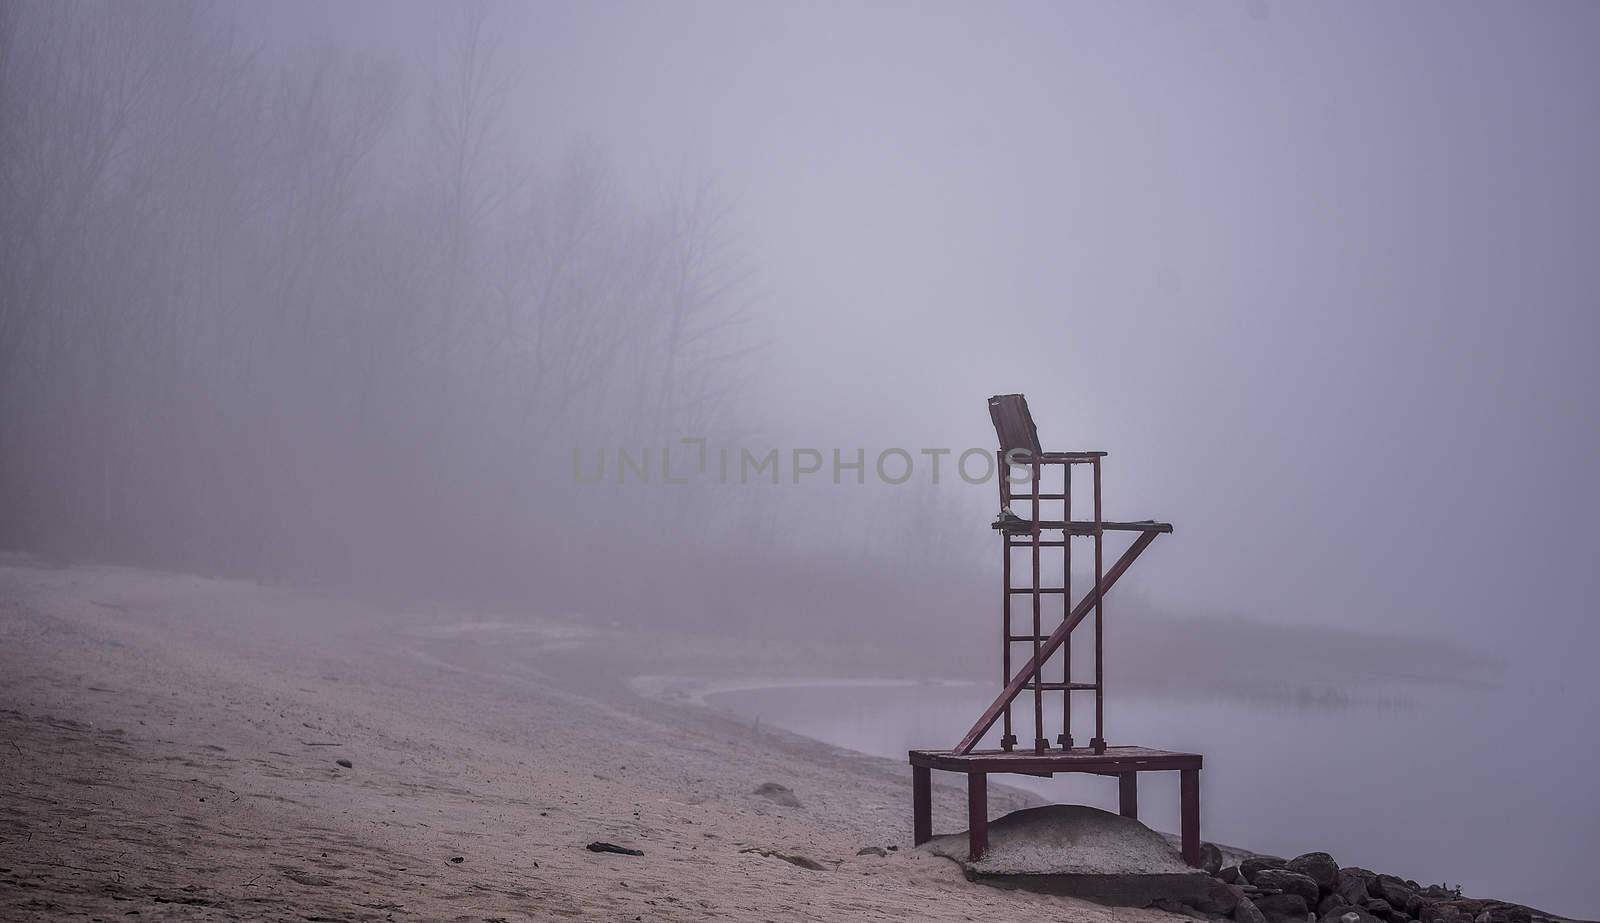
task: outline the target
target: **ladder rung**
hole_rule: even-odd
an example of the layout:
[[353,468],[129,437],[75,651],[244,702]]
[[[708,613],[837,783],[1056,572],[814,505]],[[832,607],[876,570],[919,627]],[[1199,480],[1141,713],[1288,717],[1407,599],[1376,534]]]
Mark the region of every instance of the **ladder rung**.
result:
[[[1036,544],[1042,547],[1058,547],[1063,546],[1067,543],[1062,540],[1041,540],[1036,543],[1030,540],[1021,540],[1013,537],[1011,543],[1015,547],[1030,547]],[[1092,536],[1079,536],[1086,537],[1092,538]]]
[[[1061,594],[1065,592],[1064,588],[1057,587],[1055,588],[1039,588],[1037,591],[1042,594]],[[1036,591],[1033,588],[1008,588],[1008,592],[1012,594],[1026,594],[1030,595]]]
[[[1097,689],[1096,685],[1092,683],[1076,683],[1044,682],[1036,687],[1043,691],[1085,691]],[[1027,683],[1022,687],[1028,691],[1036,688],[1034,683]]]
[[1041,493],[1036,496],[1029,492],[1014,492],[1009,495],[1010,499],[1014,501],[1021,500],[1031,500],[1035,499],[1044,500],[1064,500],[1068,498],[1066,494],[1062,493]]

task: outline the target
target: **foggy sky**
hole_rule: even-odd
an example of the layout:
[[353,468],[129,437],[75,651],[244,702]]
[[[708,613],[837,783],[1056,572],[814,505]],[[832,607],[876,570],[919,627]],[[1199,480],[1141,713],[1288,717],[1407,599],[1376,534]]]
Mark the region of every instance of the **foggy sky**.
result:
[[[1163,4],[822,6],[597,4],[506,8],[530,139],[588,139],[618,158],[644,189],[687,170],[709,170],[734,197],[741,245],[759,271],[761,310],[773,325],[767,373],[759,382],[767,440],[775,445],[986,446],[991,440],[980,399],[1006,390],[1029,393],[1047,446],[1109,450],[1108,501],[1119,514],[1170,518],[1178,535],[1139,576],[1164,604],[1294,621],[1445,635],[1565,659],[1595,640],[1593,551],[1596,376],[1587,362],[1595,331],[1597,196],[1595,7],[1583,4]],[[350,9],[320,12],[328,38],[406,50],[423,11],[393,8],[379,23]]]
[[[740,426],[705,435],[760,447],[987,447],[993,439],[981,402],[991,393],[1026,392],[1047,448],[1108,450],[1107,503],[1111,515],[1172,520],[1178,532],[1142,563],[1135,591],[1166,611],[1455,638],[1594,690],[1582,667],[1595,641],[1594,491],[1596,374],[1590,367],[1597,275],[1596,9],[1592,4],[1148,4],[959,5],[569,4],[491,6],[492,34],[509,68],[501,157],[554,162],[574,148],[601,152],[627,198],[648,204],[708,178],[728,202],[722,238],[747,270],[761,353]],[[427,90],[442,14],[433,4],[223,5],[218,18],[270,68],[296,69],[320,47],[399,62],[410,92]],[[984,543],[991,488],[956,487],[944,527],[961,542]],[[827,543],[831,514],[776,493],[769,514]],[[859,501],[834,495],[820,509],[846,509]],[[386,144],[375,162],[406,153]]]

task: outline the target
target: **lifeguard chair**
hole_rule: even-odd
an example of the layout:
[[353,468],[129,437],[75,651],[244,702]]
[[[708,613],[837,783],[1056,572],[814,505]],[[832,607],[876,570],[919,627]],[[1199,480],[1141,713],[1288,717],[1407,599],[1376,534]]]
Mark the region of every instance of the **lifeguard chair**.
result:
[[[987,774],[1007,772],[1049,777],[1057,772],[1076,772],[1118,777],[1120,814],[1137,818],[1137,773],[1149,771],[1179,771],[1182,854],[1188,864],[1199,865],[1199,755],[1108,744],[1105,736],[1103,645],[1104,596],[1158,536],[1173,532],[1170,524],[1153,521],[1107,521],[1103,518],[1101,476],[1105,451],[1047,452],[1041,448],[1033,419],[1023,394],[990,397],[989,412],[998,436],[999,514],[991,527],[1002,539],[1001,652],[1003,690],[953,750],[912,750],[914,841],[919,844],[931,838],[931,769],[965,773],[968,781],[970,859],[979,859],[987,849]],[[1072,633],[1093,614],[1093,682],[1073,681]],[[1092,540],[1094,582],[1081,599],[1072,603],[1073,540]],[[1072,725],[1072,694],[1094,692],[1094,734],[1086,747],[1076,746]],[[1013,721],[1014,702],[1023,691],[1032,691],[1032,746],[1019,749]],[[1092,519],[1073,520],[1073,471],[1086,466],[1091,482]],[[1042,557],[1044,548],[1060,549],[1062,586],[1041,585]],[[1108,570],[1104,568],[1105,533],[1131,533],[1134,540]],[[1053,742],[1047,735],[1047,693],[1060,694],[1059,731]],[[1031,601],[1031,627],[1020,633],[1015,623],[1015,600],[1021,596]],[[1014,586],[1013,550],[1027,549],[1026,586]],[[975,750],[977,743],[1003,718],[999,750]],[[1041,491],[1044,471],[1060,466],[1060,492]],[[1060,616],[1045,634],[1045,600],[1060,598]],[[1013,647],[1025,643],[1031,653],[1014,673]],[[1014,490],[1012,471],[1025,470],[1027,491]],[[1061,503],[1060,519],[1045,519],[1044,503]],[[1027,504],[1026,517],[1013,510],[1015,504]],[[1059,652],[1059,671],[1047,669]],[[1059,672],[1060,681],[1045,678]]]

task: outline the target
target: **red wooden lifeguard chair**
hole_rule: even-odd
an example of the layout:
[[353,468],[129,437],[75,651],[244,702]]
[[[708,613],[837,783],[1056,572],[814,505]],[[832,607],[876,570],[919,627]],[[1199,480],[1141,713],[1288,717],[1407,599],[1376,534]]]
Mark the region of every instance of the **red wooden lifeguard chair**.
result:
[[[1202,755],[1107,744],[1104,731],[1103,621],[1105,595],[1157,536],[1172,532],[1171,524],[1152,521],[1123,522],[1103,520],[1100,475],[1105,452],[1044,452],[1023,394],[990,397],[989,409],[999,440],[998,461],[1000,514],[992,526],[1003,540],[1002,661],[1004,689],[953,750],[912,750],[914,841],[919,844],[931,838],[931,769],[967,774],[970,859],[979,859],[987,849],[987,776],[991,773],[1020,773],[1042,777],[1069,771],[1118,777],[1120,814],[1137,818],[1137,773],[1151,771],[1179,771],[1182,855],[1191,866],[1200,864],[1199,784]],[[1072,681],[1071,633],[1093,613],[1094,681]],[[1093,540],[1094,584],[1074,606],[1072,599],[1072,548],[1074,539]],[[1095,699],[1095,729],[1087,747],[1077,747],[1072,732],[1071,695],[1092,691]],[[1093,519],[1072,519],[1072,473],[1079,466],[1087,466],[1092,480]],[[1033,691],[1033,746],[1019,750],[1013,724],[1014,702],[1023,691]],[[1059,587],[1041,585],[1042,550],[1046,548],[1060,548],[1063,579]],[[1108,571],[1103,568],[1105,533],[1130,532],[1135,538]],[[1060,693],[1060,732],[1053,743],[1047,736],[1046,693]],[[1013,620],[1013,600],[1020,595],[1031,599],[1031,631],[1019,634]],[[1029,549],[1029,586],[1013,586],[1013,549]],[[1062,601],[1060,621],[1044,634],[1044,601],[1058,596]],[[1003,717],[999,750],[975,750],[976,743]],[[1062,471],[1060,492],[1041,492],[1042,472],[1058,465]],[[1013,674],[1013,644],[1030,644],[1032,656]],[[1011,472],[1027,468],[1029,490],[1014,492]],[[1046,667],[1060,651],[1060,681],[1046,680]],[[1042,503],[1061,502],[1061,519],[1044,519]],[[1028,503],[1028,516],[1018,516],[1011,505]]]

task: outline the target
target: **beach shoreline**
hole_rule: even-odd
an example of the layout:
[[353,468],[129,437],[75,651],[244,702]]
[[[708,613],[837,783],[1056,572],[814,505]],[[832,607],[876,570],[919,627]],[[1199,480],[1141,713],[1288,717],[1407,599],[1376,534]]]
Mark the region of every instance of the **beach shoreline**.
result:
[[[753,730],[713,709],[639,697],[627,683],[650,663],[697,670],[703,653],[678,661],[660,644],[630,663],[608,631],[542,618],[487,620],[431,611],[410,612],[279,587],[111,567],[48,568],[9,557],[0,567],[0,775],[0,917],[26,919],[152,915],[167,919],[960,919],[993,912],[1093,922],[1154,920],[1156,912],[1106,908],[1074,899],[995,891],[967,882],[953,863],[911,850],[904,767],[772,729]],[[960,789],[936,787],[935,816],[959,818],[964,804]],[[782,785],[800,802],[791,807],[754,793],[764,782]],[[640,849],[642,857],[590,852],[592,841]],[[996,816],[1023,805],[1001,792],[990,803]],[[803,856],[821,872],[784,859]]]

